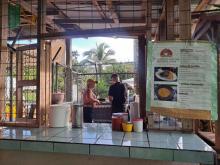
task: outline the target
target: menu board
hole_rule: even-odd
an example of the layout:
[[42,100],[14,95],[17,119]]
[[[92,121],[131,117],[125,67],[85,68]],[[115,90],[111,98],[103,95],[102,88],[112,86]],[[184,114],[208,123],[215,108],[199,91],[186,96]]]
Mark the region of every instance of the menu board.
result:
[[177,117],[197,119],[210,119],[217,120],[217,51],[215,45],[207,42],[186,42],[176,41],[174,42],[162,42],[148,43],[147,73],[147,110],[158,112],[162,114]]

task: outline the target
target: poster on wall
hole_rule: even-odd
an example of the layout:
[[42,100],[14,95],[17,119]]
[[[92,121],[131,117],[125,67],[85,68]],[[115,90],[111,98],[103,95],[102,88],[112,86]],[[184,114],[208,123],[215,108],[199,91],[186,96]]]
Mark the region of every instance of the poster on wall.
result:
[[195,42],[177,41],[171,42],[153,42],[148,43],[147,70],[147,110],[160,113],[162,115],[167,115],[179,118],[201,119],[208,120],[210,119],[217,120],[217,50],[215,45],[208,42]]

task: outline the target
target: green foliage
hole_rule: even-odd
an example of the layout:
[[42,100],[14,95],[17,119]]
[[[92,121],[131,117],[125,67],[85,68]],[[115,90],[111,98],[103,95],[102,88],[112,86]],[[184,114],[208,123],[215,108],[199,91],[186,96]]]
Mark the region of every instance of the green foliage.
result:
[[24,71],[23,75],[24,73],[23,78],[25,80],[35,80],[37,75],[37,71],[36,66],[25,66],[24,69],[23,73]]
[[100,79],[96,87],[96,90],[99,98],[106,98],[107,97],[108,91],[109,86],[105,79]]
[[57,73],[58,71],[57,76],[57,91],[61,92],[65,92],[65,68],[63,67],[58,66],[57,69]]
[[30,103],[36,102],[36,91],[34,90],[24,90],[23,93],[25,100]]
[[115,55],[115,51],[111,49],[110,48],[106,43],[102,43],[100,44],[96,44],[96,48],[94,48],[88,51],[84,52],[83,56],[87,58],[80,62],[82,65],[85,64],[93,64],[97,65],[97,70],[100,74],[101,73],[103,68],[102,69],[102,64],[105,63],[111,63],[116,62],[116,60],[109,57]]

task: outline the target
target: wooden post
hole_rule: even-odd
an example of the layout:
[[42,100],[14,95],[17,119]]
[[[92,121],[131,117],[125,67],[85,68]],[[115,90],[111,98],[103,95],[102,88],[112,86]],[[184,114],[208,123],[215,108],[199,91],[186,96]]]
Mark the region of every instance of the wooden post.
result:
[[1,0],[0,3],[0,119],[1,121],[2,114],[5,110],[5,88],[6,68],[6,64],[8,56],[7,42],[8,34],[8,0]]
[[66,101],[71,102],[72,100],[72,69],[71,71],[72,65],[72,55],[71,42],[72,44],[71,39],[67,38],[69,39],[64,40],[66,41],[66,67],[67,65],[66,72],[66,77],[65,81],[66,79],[65,83],[66,83],[65,87]]
[[165,1],[166,3],[166,11],[165,9],[166,15],[166,39],[169,40],[173,40],[174,38],[174,24],[175,26],[174,19],[174,0],[167,0]]
[[138,82],[139,90],[140,106],[139,104],[140,112],[140,116],[143,118],[147,117],[146,116],[146,46],[146,42],[145,35],[143,35],[138,37],[138,53],[139,51],[138,60],[138,76],[139,80]]
[[16,111],[17,115],[16,113],[16,118],[22,118],[23,111],[23,107],[22,103],[23,105],[22,96],[22,87],[19,87],[18,85],[18,81],[22,80],[23,71],[22,68],[23,70],[22,62],[23,58],[22,57],[22,51],[17,51],[16,54]]
[[159,40],[162,41],[166,40],[166,27],[167,29],[166,25],[166,21],[165,20],[161,20],[159,23]]
[[179,0],[179,19],[180,39],[182,40],[191,40],[191,0]]
[[170,40],[174,40],[174,24],[175,26],[174,21],[174,0],[166,0],[165,3],[165,5],[163,9],[162,13],[160,17],[159,24],[159,40],[161,41]]
[[37,121],[40,127],[41,126],[46,124],[46,111],[48,100],[49,102],[46,90],[48,86],[47,87],[46,70],[47,62],[46,58],[46,54],[44,50],[45,48],[45,41],[41,39],[41,34],[46,32],[46,1],[42,0],[38,0],[38,10],[37,29],[37,74],[37,78],[38,82],[37,87]]
[[147,74],[146,76],[147,68],[147,60],[146,47],[147,41],[151,41],[151,29],[152,31],[151,22],[152,13],[151,12],[152,8],[152,4],[151,0],[147,0],[147,3],[143,3],[147,5],[145,9],[145,13],[146,31],[146,35],[140,35],[138,38],[138,77],[138,83],[140,103],[139,107],[140,111],[140,116],[145,119],[146,117],[146,82]]
[[[220,53],[218,56],[218,73],[217,71],[218,79],[218,88],[217,86],[218,92],[218,96],[217,94],[218,100],[217,98],[218,104],[218,119],[215,123],[215,147],[218,153],[220,152],[220,58],[219,60],[220,55]],[[219,54],[220,52],[220,36],[218,35],[216,35],[216,39],[215,39],[218,46],[218,52]],[[214,34],[219,34],[220,32],[220,26],[216,24],[214,26]]]
[[151,41],[152,36],[151,38],[152,32],[152,20],[151,22],[152,14],[152,0],[147,0],[147,4],[146,17],[146,39],[149,41]]
[[[179,0],[179,31],[180,29],[179,34],[181,40],[191,40],[191,0]],[[193,131],[193,127],[196,128],[195,123],[196,125],[196,122],[192,120],[188,119],[184,119],[182,120],[183,130],[188,130]]]
[[[138,41],[136,38],[134,41],[134,71],[135,73],[139,73],[138,70],[138,56],[139,58],[138,53]],[[135,84],[134,82],[135,86],[134,85],[135,92],[138,96],[139,94],[139,82],[138,84],[139,80],[139,76],[138,78],[139,74],[135,74],[134,76],[134,80]]]
[[45,116],[46,121],[46,125],[48,125],[48,115],[51,103],[52,86],[52,66],[51,49],[51,43],[52,42],[48,41],[46,42],[45,43],[45,89],[46,87],[45,92],[45,98],[46,96],[45,103],[45,112],[46,118]]

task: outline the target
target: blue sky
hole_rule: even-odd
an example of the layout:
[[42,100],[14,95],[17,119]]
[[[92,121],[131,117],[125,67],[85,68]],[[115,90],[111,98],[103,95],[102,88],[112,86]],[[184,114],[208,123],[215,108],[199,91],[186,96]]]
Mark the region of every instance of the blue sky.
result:
[[93,37],[87,39],[81,38],[73,39],[72,42],[72,51],[77,50],[81,56],[80,55],[79,60],[80,62],[83,58],[82,54],[86,51],[96,47],[96,43],[100,43],[104,42],[109,45],[111,49],[112,49],[117,53],[111,58],[115,58],[118,62],[129,62],[133,61],[134,51],[134,45],[133,47],[134,40],[132,39],[117,38],[99,37]]
[[[100,43],[104,42],[110,46],[110,48],[114,50],[115,51],[115,55],[111,57],[117,60],[117,62],[130,62],[134,61],[134,40],[132,39],[118,38],[100,37],[92,37],[87,39],[83,38],[80,38],[72,39],[72,51],[76,50],[78,51],[80,55],[79,60],[80,62],[83,58],[83,52],[87,51],[93,48],[96,48],[96,43],[100,44]],[[37,40],[20,40],[16,43],[19,44],[32,44],[37,43]],[[11,42],[12,41],[8,42],[11,43]]]

